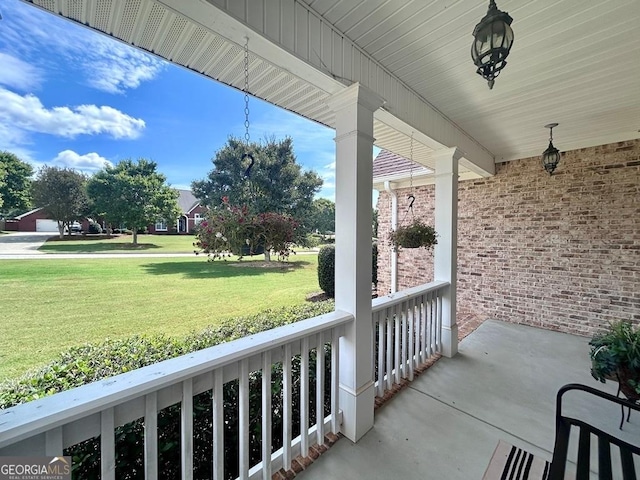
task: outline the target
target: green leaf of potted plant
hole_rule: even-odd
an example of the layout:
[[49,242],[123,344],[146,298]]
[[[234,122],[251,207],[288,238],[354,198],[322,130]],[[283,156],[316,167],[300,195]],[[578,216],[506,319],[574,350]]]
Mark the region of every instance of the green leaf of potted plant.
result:
[[590,342],[591,373],[594,378],[604,383],[608,379],[618,381],[622,393],[630,400],[636,401],[640,400],[640,327],[634,327],[630,322],[622,321],[613,322],[605,331],[594,336]]
[[423,248],[430,249],[437,244],[437,234],[434,228],[418,219],[414,219],[409,225],[403,226],[398,226],[395,230],[390,233],[389,237],[393,250],[398,251],[402,248]]

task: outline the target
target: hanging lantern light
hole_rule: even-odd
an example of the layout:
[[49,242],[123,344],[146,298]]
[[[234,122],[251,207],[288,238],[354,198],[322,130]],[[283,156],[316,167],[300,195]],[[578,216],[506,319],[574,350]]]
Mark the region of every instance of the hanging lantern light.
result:
[[474,40],[471,49],[471,56],[477,68],[477,73],[488,81],[489,89],[493,88],[495,79],[506,65],[506,59],[513,44],[514,36],[510,26],[513,19],[505,12],[499,11],[494,0],[490,0],[490,4],[486,15],[476,26],[473,32]]
[[553,142],[552,131],[554,127],[558,126],[558,123],[552,123],[544,126],[550,129],[550,134],[549,145],[542,155],[542,162],[545,169],[551,176],[558,165],[561,155],[558,149],[554,147]]

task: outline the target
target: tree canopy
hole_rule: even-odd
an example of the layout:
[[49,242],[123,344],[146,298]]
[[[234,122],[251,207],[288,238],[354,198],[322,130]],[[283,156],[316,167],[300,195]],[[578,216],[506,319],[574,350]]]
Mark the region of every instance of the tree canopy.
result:
[[133,231],[133,243],[137,244],[137,233],[151,223],[162,220],[169,224],[175,223],[180,211],[177,203],[178,191],[166,185],[166,177],[157,171],[157,166],[155,162],[144,159],[139,159],[135,162],[129,158],[120,162],[115,167],[106,167],[97,173],[89,180],[87,189],[92,202],[91,210],[96,215],[105,219],[109,225],[121,226],[122,224]]
[[[231,206],[245,206],[253,213],[276,213],[289,215],[298,221],[306,219],[311,211],[314,196],[322,186],[322,179],[314,171],[304,171],[296,161],[291,137],[279,141],[271,138],[264,143],[251,143],[248,148],[242,140],[230,137],[226,145],[218,151],[212,160],[214,167],[205,179],[192,182],[193,193],[205,205],[212,208],[221,208],[225,198]],[[245,155],[248,151],[254,160]]]
[[31,177],[33,174],[33,169],[31,165],[21,160],[14,154],[7,151],[0,151],[0,170],[4,170],[4,181],[0,181],[0,195],[2,210],[7,216],[15,215],[23,212],[31,208]]
[[335,203],[328,199],[324,198],[320,198],[313,201],[313,207],[311,216],[309,221],[309,225],[312,230],[324,234],[331,232],[335,232]]
[[0,162],[0,209],[1,209],[3,205],[3,201],[2,192],[6,185],[6,180],[5,182],[6,176],[6,171],[3,166]]
[[41,207],[49,214],[51,218],[57,221],[60,236],[62,239],[65,227],[71,234],[71,222],[81,220],[88,212],[89,201],[86,188],[87,184],[87,177],[83,174],[67,168],[43,166],[39,171],[37,176],[32,185],[33,201],[36,206]]

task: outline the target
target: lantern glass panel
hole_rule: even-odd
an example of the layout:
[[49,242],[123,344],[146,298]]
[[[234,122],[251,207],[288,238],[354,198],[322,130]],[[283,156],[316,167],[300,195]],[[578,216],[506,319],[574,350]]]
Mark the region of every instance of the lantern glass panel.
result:
[[492,25],[493,28],[492,45],[493,48],[497,48],[502,46],[505,35],[505,30],[503,22],[494,22]]

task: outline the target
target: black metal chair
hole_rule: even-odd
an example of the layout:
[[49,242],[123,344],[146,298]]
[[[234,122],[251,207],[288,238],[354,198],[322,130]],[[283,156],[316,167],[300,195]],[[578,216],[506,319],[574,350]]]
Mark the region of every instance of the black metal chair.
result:
[[[638,476],[635,468],[634,457],[640,458],[640,446],[631,444],[599,429],[581,420],[562,415],[562,403],[563,395],[569,391],[581,391],[620,405],[622,408],[627,407],[631,410],[640,410],[640,406],[636,404],[585,385],[575,384],[567,384],[558,391],[556,401],[556,434],[553,455],[548,480],[564,480],[567,461],[570,434],[572,427],[576,427],[579,432],[576,475],[577,480],[590,479],[590,465],[591,435],[595,436],[598,441],[598,479],[603,480],[637,480]],[[616,472],[614,477],[611,452],[611,445],[619,447],[621,473]]]

